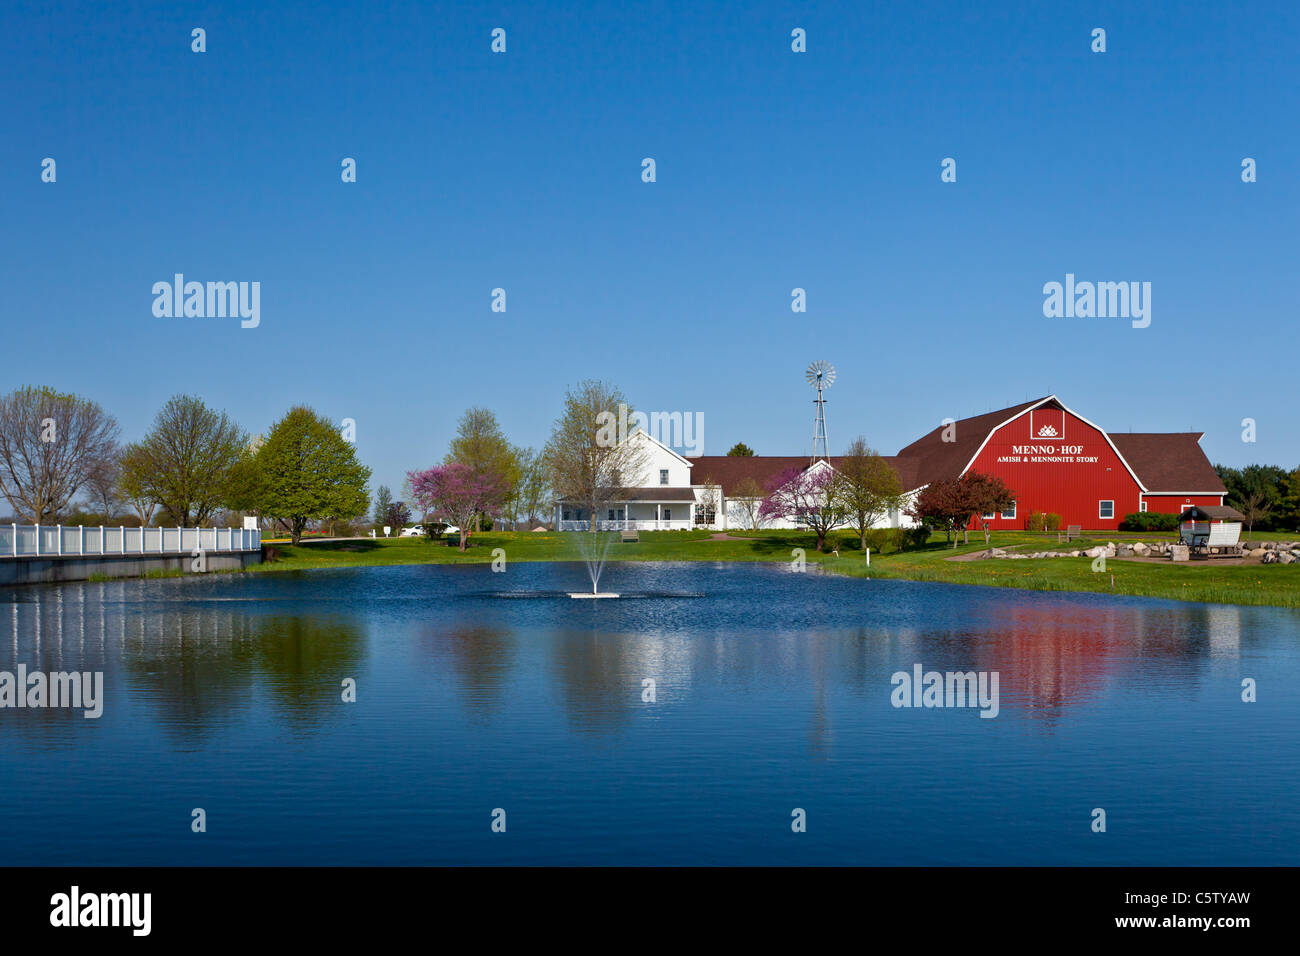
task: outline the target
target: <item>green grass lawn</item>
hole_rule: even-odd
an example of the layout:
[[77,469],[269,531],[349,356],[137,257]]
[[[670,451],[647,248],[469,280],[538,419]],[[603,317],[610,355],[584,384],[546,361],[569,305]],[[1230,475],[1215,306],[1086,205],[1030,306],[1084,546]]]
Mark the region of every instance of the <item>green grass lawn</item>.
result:
[[[873,558],[871,568],[866,567],[861,554],[823,559],[827,570],[859,576],[1044,590],[1076,591],[1231,604],[1300,607],[1300,562],[1289,565],[1226,565],[1207,560],[1183,563],[1107,560],[1104,572],[1092,571],[1093,560],[1085,557],[1006,560],[947,561],[954,551],[932,542],[927,548]],[[993,546],[1008,548],[1018,545],[1014,532],[993,536]],[[1023,550],[1065,550],[1065,546],[1044,545],[1040,538]],[[957,548],[957,555],[985,549],[981,534],[979,544]],[[1083,541],[1070,544],[1069,550],[1084,549],[1105,541]]]
[[[804,548],[806,561],[829,572],[857,576],[1045,590],[1078,591],[1221,603],[1300,607],[1300,564],[1228,566],[1210,561],[1146,563],[1110,558],[1103,573],[1093,572],[1090,558],[950,561],[950,557],[985,549],[982,534],[971,534],[971,544],[950,548],[938,534],[922,549],[873,555],[869,569],[860,550],[841,550],[839,556],[816,553],[812,534],[792,531],[732,532],[733,538],[712,541],[708,531],[672,532],[641,532],[639,542],[623,544],[615,536],[606,555],[609,561],[792,561],[794,548]],[[472,546],[465,553],[443,543],[409,538],[266,545],[267,561],[248,570],[254,573],[375,565],[491,562],[494,548],[504,549],[507,561],[582,561],[580,533],[485,532],[474,536]],[[1117,536],[1057,545],[1055,534],[1045,536],[1019,532],[999,532],[992,535],[993,546],[1031,550],[1082,550]],[[833,542],[844,544],[851,537],[837,531]],[[1149,534],[1142,538],[1149,542],[1173,536]]]

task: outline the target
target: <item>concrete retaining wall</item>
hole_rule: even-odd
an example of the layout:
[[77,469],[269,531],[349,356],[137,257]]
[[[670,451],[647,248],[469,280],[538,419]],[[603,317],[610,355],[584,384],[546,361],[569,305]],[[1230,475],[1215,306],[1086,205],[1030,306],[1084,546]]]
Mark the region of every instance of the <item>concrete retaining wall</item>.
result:
[[[180,571],[185,574],[198,573],[192,570],[195,558],[188,554],[140,555],[95,555],[20,557],[0,558],[0,586],[11,585],[84,581],[95,575],[116,578],[140,577],[150,572],[167,571]],[[239,570],[262,561],[261,549],[244,552],[209,552],[203,555],[207,572]]]

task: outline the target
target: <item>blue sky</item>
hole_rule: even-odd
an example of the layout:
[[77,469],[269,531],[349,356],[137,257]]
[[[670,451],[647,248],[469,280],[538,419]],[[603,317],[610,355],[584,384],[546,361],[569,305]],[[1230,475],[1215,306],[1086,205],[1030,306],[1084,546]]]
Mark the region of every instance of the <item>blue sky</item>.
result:
[[[98,399],[135,439],[170,394],[194,392],[259,432],[296,402],[357,423],[358,450],[381,484],[440,459],[464,407],[492,407],[513,442],[543,444],[567,386],[589,376],[616,381],[641,409],[704,413],[706,454],[723,454],[738,439],[769,455],[810,451],[813,407],[802,369],[822,357],[839,368],[827,414],[833,452],[858,433],[889,454],[940,423],[1050,393],[1109,430],[1202,430],[1213,461],[1300,464],[1295,358],[1297,201],[1300,197],[1300,15],[1295,4],[941,3],[504,4],[53,3],[4,5],[0,63],[4,308],[1,389],[34,381]],[[249,330],[230,319],[154,318],[151,287],[178,272],[198,281],[261,281],[261,326]],[[1044,318],[1042,286],[1069,273],[1083,280],[1152,282],[1152,321]],[[341,158],[357,159],[358,182],[340,182]],[[956,158],[958,182],[940,183],[942,158]],[[791,313],[792,288],[807,289],[808,313]],[[190,30],[207,29],[207,53],[190,52]],[[490,31],[507,29],[507,53],[490,53]],[[1107,29],[1107,53],[1090,52],[1092,28]],[[40,161],[57,159],[57,183],[40,182]],[[1258,182],[1241,182],[1242,157],[1258,161]],[[507,289],[507,313],[489,310],[494,287]],[[790,51],[792,28],[807,30],[807,53]],[[656,159],[657,183],[641,182],[641,159]],[[1257,443],[1240,441],[1244,417],[1258,421]]]

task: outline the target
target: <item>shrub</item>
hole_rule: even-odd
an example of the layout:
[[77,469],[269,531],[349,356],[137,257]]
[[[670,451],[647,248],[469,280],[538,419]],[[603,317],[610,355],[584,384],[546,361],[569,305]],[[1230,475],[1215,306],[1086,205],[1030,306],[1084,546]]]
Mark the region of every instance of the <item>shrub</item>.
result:
[[1044,512],[1031,510],[1026,521],[1026,530],[1043,532],[1050,531],[1056,531],[1061,528],[1063,519],[1059,513]]
[[1178,524],[1178,516],[1174,514],[1154,512],[1140,512],[1127,514],[1120,524],[1119,529],[1125,531],[1152,532],[1165,532],[1177,530]]
[[903,539],[904,548],[919,548],[924,546],[928,542],[929,538],[932,533],[932,529],[927,525],[922,525],[904,530]]

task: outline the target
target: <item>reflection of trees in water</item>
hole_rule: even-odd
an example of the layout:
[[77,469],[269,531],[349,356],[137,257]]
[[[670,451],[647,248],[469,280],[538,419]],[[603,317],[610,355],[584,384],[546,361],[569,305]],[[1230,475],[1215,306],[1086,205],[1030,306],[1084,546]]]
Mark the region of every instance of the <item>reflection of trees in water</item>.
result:
[[245,613],[180,610],[167,613],[134,613],[122,616],[121,662],[134,697],[147,700],[160,711],[162,726],[169,734],[196,743],[220,732],[246,714],[255,678],[252,624]]
[[358,622],[344,616],[260,615],[241,610],[219,611],[207,610],[137,617],[132,623],[143,632],[140,639],[123,646],[123,657],[134,687],[146,690],[166,714],[164,725],[184,737],[200,739],[245,716],[257,687],[265,688],[275,710],[301,729],[309,729],[342,704],[342,679],[358,676],[365,657],[365,634]]
[[462,623],[451,628],[425,632],[422,641],[424,648],[423,660],[442,658],[450,660],[456,679],[456,684],[466,706],[478,718],[489,718],[501,709],[504,691],[517,654],[517,640],[509,629],[485,623]]
[[342,704],[342,679],[357,678],[365,659],[364,627],[350,616],[336,615],[313,617],[298,615],[276,615],[255,620],[257,665],[271,695],[287,718],[315,723],[326,712]]
[[365,632],[358,622],[346,616],[260,615],[241,610],[202,610],[134,616],[126,625],[127,633],[136,632],[122,647],[122,657],[134,689],[145,691],[164,713],[164,727],[187,739],[201,740],[245,716],[258,687],[265,688],[275,710],[300,729],[309,729],[342,704],[342,679],[358,676],[365,659]]
[[[152,704],[166,733],[197,744],[247,716],[259,686],[265,689],[274,709],[289,721],[307,729],[342,705],[342,679],[359,676],[366,657],[364,629],[352,616],[263,615],[249,610],[255,606],[238,601],[166,601],[165,582],[113,582],[104,584],[69,585],[25,594],[32,599],[0,608],[0,669],[14,671],[19,660],[32,671],[103,670],[106,715],[130,688],[130,701]],[[23,712],[22,721],[5,721],[23,733],[42,724],[57,724],[59,731],[45,742],[85,740],[82,712],[50,708]],[[154,589],[141,592],[141,583],[154,584]]]

